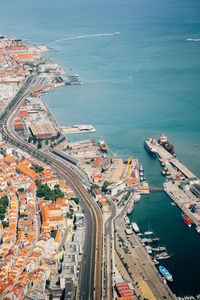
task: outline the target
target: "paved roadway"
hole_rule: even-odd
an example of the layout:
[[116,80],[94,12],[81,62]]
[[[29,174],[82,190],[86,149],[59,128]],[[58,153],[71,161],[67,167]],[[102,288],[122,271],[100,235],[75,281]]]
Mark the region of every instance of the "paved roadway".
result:
[[18,137],[13,130],[13,116],[22,103],[22,102],[36,87],[36,73],[30,77],[30,79],[23,87],[18,95],[14,99],[14,104],[10,109],[6,109],[6,115],[2,117],[1,126],[1,131],[4,137],[14,144],[26,151],[27,151],[39,159],[49,161],[51,166],[61,174],[71,186],[81,201],[80,204],[84,207],[87,223],[87,227],[85,240],[84,257],[84,263],[82,264],[80,286],[79,299],[86,300],[94,299],[101,300],[101,274],[102,236],[102,216],[99,208],[88,194],[84,187],[77,178],[77,176],[55,157],[37,149],[32,145],[25,142]]
[[104,285],[103,292],[103,299],[108,300],[114,299],[113,298],[113,248],[113,227],[112,222],[116,214],[116,208],[114,204],[110,199],[109,202],[111,204],[110,209],[112,213],[108,219],[105,224],[104,239],[104,278],[103,287]]

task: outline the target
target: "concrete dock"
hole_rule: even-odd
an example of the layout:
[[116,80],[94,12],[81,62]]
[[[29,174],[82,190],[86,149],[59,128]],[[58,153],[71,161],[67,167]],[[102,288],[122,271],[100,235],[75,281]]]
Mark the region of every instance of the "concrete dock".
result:
[[157,150],[158,155],[162,158],[164,162],[168,164],[169,167],[169,163],[170,163],[172,167],[171,170],[173,173],[177,173],[177,170],[181,172],[185,177],[189,179],[196,178],[196,175],[195,175],[185,166],[176,158],[174,158],[172,154],[171,154],[165,149],[160,145],[158,145]]
[[[200,179],[194,174],[176,158],[171,154],[167,150],[157,143],[156,145],[157,149],[157,155],[161,158],[164,165],[168,170],[172,180],[167,181],[163,184],[164,190],[168,195],[179,207],[191,220],[196,226],[200,226],[200,197],[198,197],[191,191],[191,187],[195,184],[200,184]],[[196,209],[195,213],[191,212],[190,207],[191,205],[195,205]],[[147,142],[150,143],[150,141]]]
[[192,213],[190,209],[189,208],[190,204],[194,204],[194,200],[185,192],[184,191],[179,189],[176,184],[172,184],[174,183],[170,181],[165,183],[164,184],[164,190],[168,195],[179,207],[190,219],[196,226],[199,226],[200,224],[200,214],[198,213]]
[[69,134],[74,134],[87,133],[91,133],[96,131],[96,129],[91,125],[74,125],[70,127],[62,126],[61,127],[64,133],[64,134],[68,135]]

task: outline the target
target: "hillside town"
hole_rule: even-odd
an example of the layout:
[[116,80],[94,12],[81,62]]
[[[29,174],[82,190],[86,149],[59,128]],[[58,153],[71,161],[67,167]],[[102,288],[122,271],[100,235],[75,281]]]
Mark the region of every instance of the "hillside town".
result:
[[[20,150],[12,148],[1,142],[0,149],[0,224],[0,238],[1,242],[0,249],[0,294],[6,291],[7,293],[6,299],[21,299],[30,293],[41,293],[44,297],[44,290],[51,277],[51,282],[49,291],[56,289],[61,296],[65,286],[66,277],[70,284],[75,282],[77,285],[77,277],[84,236],[84,216],[78,204],[79,200],[75,196],[73,191],[59,175],[54,172],[51,168],[36,160]],[[52,282],[60,281],[59,286]]]

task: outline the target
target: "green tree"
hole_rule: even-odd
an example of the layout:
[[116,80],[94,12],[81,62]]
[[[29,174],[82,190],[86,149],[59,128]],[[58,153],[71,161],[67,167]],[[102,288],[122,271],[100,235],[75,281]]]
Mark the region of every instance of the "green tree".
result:
[[111,186],[111,183],[107,181],[106,180],[103,184],[102,188],[102,192],[106,192],[107,190],[106,189],[110,184]]
[[97,184],[93,184],[92,186],[91,184],[90,190],[97,189],[99,189],[99,186]]
[[67,218],[72,219],[73,217],[72,213],[68,212],[67,213]]
[[9,223],[6,221],[2,221],[3,228],[8,227],[9,227]]
[[41,149],[42,147],[42,145],[40,141],[39,140],[37,147],[37,149]]
[[32,169],[37,173],[41,173],[44,169],[42,166],[34,164],[31,168]]
[[55,201],[58,198],[62,198],[64,197],[64,193],[61,191],[59,187],[55,188],[51,190],[49,186],[47,184],[43,185],[45,184],[39,184],[37,188],[37,192],[36,193],[37,197],[41,198],[43,197],[47,200],[51,200]]
[[68,200],[72,200],[77,204],[79,204],[79,198],[75,197],[72,197]]

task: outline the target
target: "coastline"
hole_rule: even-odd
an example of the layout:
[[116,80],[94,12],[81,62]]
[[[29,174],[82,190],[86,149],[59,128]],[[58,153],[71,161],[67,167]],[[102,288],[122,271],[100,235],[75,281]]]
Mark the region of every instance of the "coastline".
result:
[[[55,119],[53,115],[49,109],[48,108],[46,104],[43,100],[42,98],[42,100],[44,103],[48,112],[49,112],[53,119]],[[56,120],[55,121],[58,126],[59,126]]]

